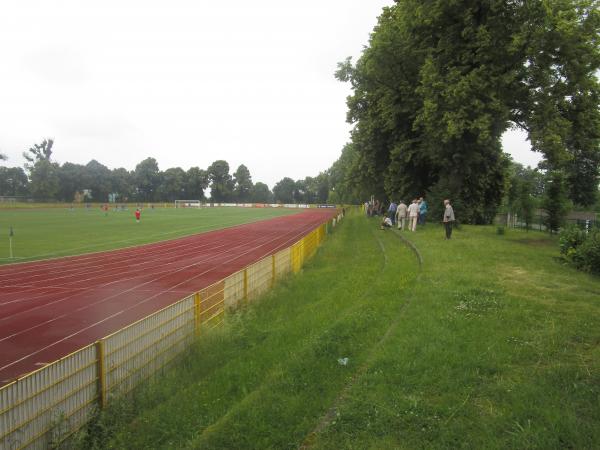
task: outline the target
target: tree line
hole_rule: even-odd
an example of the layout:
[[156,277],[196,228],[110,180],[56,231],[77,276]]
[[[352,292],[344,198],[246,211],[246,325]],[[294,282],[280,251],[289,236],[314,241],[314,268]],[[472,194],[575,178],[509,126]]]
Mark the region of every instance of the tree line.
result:
[[[275,202],[286,203],[326,203],[329,195],[329,179],[326,172],[300,180],[284,177],[270,190],[267,184],[260,182],[254,183],[249,169],[243,163],[231,174],[228,161],[218,160],[205,169],[193,167],[187,170],[177,167],[161,171],[155,158],[149,157],[142,161],[131,171],[124,168],[110,169],[94,159],[84,165],[66,162],[62,165],[52,160],[54,141],[46,138],[43,142],[34,145],[22,154],[26,160],[24,167],[0,167],[0,196],[29,197],[39,201],[51,201],[72,202],[77,199],[84,201],[107,202],[112,194],[116,202],[169,202],[179,199],[209,200],[214,202],[267,203]],[[5,156],[0,154],[0,159],[6,160]]]
[[600,157],[600,89],[597,76],[600,66],[598,39],[600,28],[600,4],[597,0],[523,1],[489,0],[397,0],[394,5],[384,9],[360,58],[355,63],[349,58],[338,64],[336,78],[351,85],[352,92],[347,101],[347,121],[354,125],[350,141],[331,170],[339,194],[346,198],[367,197],[370,193],[381,199],[410,198],[425,193],[433,208],[439,207],[443,198],[451,198],[463,221],[473,223],[489,223],[509,193],[511,177],[516,169],[502,149],[501,137],[509,127],[526,130],[532,149],[545,157],[539,171],[545,181],[545,195],[553,196],[549,204],[570,202],[581,207],[591,207],[597,201]]

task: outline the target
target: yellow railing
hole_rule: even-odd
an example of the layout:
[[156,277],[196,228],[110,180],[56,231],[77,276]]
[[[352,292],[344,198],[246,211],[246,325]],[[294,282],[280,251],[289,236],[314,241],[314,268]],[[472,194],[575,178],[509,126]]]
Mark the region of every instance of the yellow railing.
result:
[[105,407],[115,397],[130,391],[146,379],[164,368],[186,349],[203,331],[219,326],[227,309],[233,309],[270,289],[278,278],[290,272],[298,273],[307,259],[313,256],[330,229],[343,217],[339,215],[329,222],[319,226],[290,247],[269,256],[221,280],[100,340],[0,388],[0,449],[44,449],[67,438],[83,426],[97,409]]

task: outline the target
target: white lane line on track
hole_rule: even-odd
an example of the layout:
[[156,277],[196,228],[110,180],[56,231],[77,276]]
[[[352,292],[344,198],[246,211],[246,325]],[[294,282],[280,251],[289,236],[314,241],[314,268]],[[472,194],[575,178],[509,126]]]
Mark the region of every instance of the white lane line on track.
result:
[[[161,259],[162,265],[165,265],[163,254],[176,252],[181,248],[190,248],[190,251],[196,251],[211,245],[211,243],[200,243],[200,245],[194,242],[189,242],[198,238],[198,235],[185,237],[180,239],[181,243],[171,247],[173,241],[160,245],[154,245],[152,249],[152,253],[154,260]],[[62,279],[76,276],[82,273],[87,275],[96,273],[90,270],[98,267],[100,275],[107,272],[107,264],[102,261],[106,258],[103,258],[98,261],[101,265],[91,266],[83,266],[79,272],[71,273],[67,275],[41,280],[45,283]],[[116,257],[115,265],[126,264],[131,260],[139,260],[139,247],[138,249],[122,252]],[[137,264],[128,263],[128,267],[133,268],[149,264],[154,264],[153,260],[145,260],[144,262]],[[245,225],[241,225],[242,232],[252,231],[251,226],[259,223],[255,222]],[[32,301],[38,298],[44,298],[44,293],[37,296],[30,296],[22,301]],[[289,216],[283,216],[270,220],[275,220],[279,219],[284,220]],[[177,259],[184,255],[178,255],[171,259]],[[80,278],[76,280],[80,284],[83,280]],[[66,283],[61,286],[66,288]],[[18,301],[13,299],[13,303]],[[108,267],[113,266],[110,263]],[[39,276],[47,275],[46,273]],[[81,262],[80,258],[77,262]],[[23,291],[21,294],[27,293]],[[99,258],[95,257],[96,261]],[[164,248],[164,251],[160,251]]]
[[[136,275],[128,278],[121,278],[117,280],[111,281],[89,288],[72,286],[68,286],[68,283],[52,287],[56,288],[73,289],[92,290],[103,287],[107,287],[114,283],[122,282],[145,276],[167,272],[169,270],[147,271],[137,275],[135,271],[140,271],[142,266],[156,266],[157,261],[161,261],[161,267],[169,266],[179,259],[187,257],[190,252],[195,251],[201,251],[212,243],[193,246],[189,245],[186,247],[191,247],[188,253],[178,253],[168,262],[163,258],[164,252],[152,253],[153,259],[144,261],[136,264],[130,264],[131,260],[139,259],[138,257],[121,260],[118,264],[127,266],[129,270],[119,273],[122,275],[127,274],[136,274]],[[75,274],[70,274],[63,277],[56,277],[42,281],[46,283],[51,281],[54,282],[61,279],[83,274],[93,275],[87,278],[78,278],[76,283],[89,282],[97,278],[104,278],[111,275],[106,273],[108,268],[115,270],[120,267],[112,268],[112,264],[95,266],[100,270],[92,271],[86,268]],[[0,306],[10,303],[14,303],[30,301],[45,297],[43,292],[36,296],[29,296],[24,298],[14,299],[5,303],[0,303]],[[212,246],[208,250],[217,249],[227,244]],[[43,289],[43,286],[32,286],[31,290],[35,290]],[[22,295],[30,291],[25,291],[18,293]],[[173,249],[176,253],[181,246]]]
[[[175,285],[168,289],[154,295],[111,315],[106,317],[101,320],[94,323],[48,345],[5,365],[0,367],[0,371],[4,370],[49,348],[67,340],[104,322],[122,314],[163,294],[170,291],[178,286],[216,269],[212,268],[193,277]],[[305,234],[316,225],[312,223],[302,228],[302,231],[297,233],[286,241],[266,253],[267,254],[275,253],[284,246],[293,241],[297,237]],[[231,262],[277,239],[272,239],[264,243],[222,263],[221,266]],[[259,260],[266,255],[265,254],[256,259]],[[285,236],[291,233],[287,233],[282,236]],[[0,338],[0,341],[5,340]],[[82,308],[78,310],[86,309]]]
[[[85,290],[93,291],[97,289],[106,288],[113,284],[120,283],[163,273],[168,273],[173,269],[146,271],[141,274],[135,271],[135,267],[140,267],[146,265],[157,266],[156,262],[160,262],[159,267],[163,267],[171,264],[186,257],[193,252],[206,251],[207,246],[209,251],[221,248],[227,244],[214,245],[214,243],[190,242],[189,236],[181,245],[167,247],[164,251],[157,247],[152,250],[158,250],[151,253],[153,259],[149,260],[146,258],[142,263],[132,264],[131,260],[139,260],[139,252],[135,251],[130,259],[122,259],[121,264],[127,264],[129,268],[134,268],[124,273],[133,275],[132,276],[97,285],[90,288],[82,288]],[[15,313],[0,319],[0,321],[14,318],[17,314],[24,314],[50,305],[54,305],[70,298],[74,295],[57,299],[52,302],[47,303]],[[86,281],[92,281],[97,278],[107,278],[107,265],[100,265],[95,277],[91,277],[87,279],[77,279],[78,283]],[[45,297],[47,295],[43,292],[39,294],[21,299],[13,299],[9,302],[4,303],[9,304],[29,302]],[[165,253],[174,253],[181,248],[190,248],[185,254],[179,253],[173,257],[171,262],[167,263],[162,255]],[[240,231],[247,234],[257,231],[252,228],[252,223],[240,230]],[[55,281],[63,277],[56,277],[43,282]],[[279,219],[284,220],[290,215],[271,220],[275,220]],[[90,269],[84,267],[83,272],[88,273]],[[70,287],[65,284],[56,287]],[[277,233],[279,230],[274,229],[271,233]],[[20,293],[20,295],[27,293],[27,291]],[[203,263],[201,259],[198,263]]]
[[[245,241],[244,243],[232,248],[230,248],[226,251],[204,260],[189,264],[180,268],[175,271],[162,271],[158,273],[164,274],[146,282],[142,283],[99,300],[93,303],[89,303],[81,307],[74,310],[28,328],[4,337],[0,338],[0,342],[32,330],[41,326],[48,324],[65,317],[74,311],[82,311],[98,304],[103,303],[130,291],[137,290],[138,288],[155,282],[164,276],[171,276],[182,271],[203,263],[216,259],[240,247],[247,245],[249,241]],[[0,321],[12,319],[21,314],[29,313],[37,309],[41,309],[70,299],[76,294],[72,295],[49,303],[14,314],[5,318],[0,319]],[[294,233],[293,237],[283,244],[281,244],[276,248],[281,248],[281,245],[287,244],[292,239],[304,233],[307,228],[314,226],[312,225],[300,227],[297,232],[293,230],[265,243],[270,243],[287,235]],[[259,242],[265,238],[270,237],[264,235],[250,242]],[[257,247],[254,247],[241,255],[247,254],[266,244],[262,244]],[[91,291],[99,288],[99,287],[94,288],[90,288]],[[167,289],[161,293],[170,292]],[[207,273],[215,269],[210,270],[201,274]],[[188,281],[196,277],[185,280]],[[119,280],[123,282],[129,280]],[[222,245],[217,247],[224,247]]]
[[[79,308],[73,311],[79,311],[104,302],[109,300],[116,296],[135,290],[141,286],[153,283],[165,276],[175,274],[182,271],[199,264],[209,262],[222,254],[217,254],[216,256],[193,263],[183,267],[175,271],[169,270],[161,270],[148,275],[156,275],[156,277],[150,280],[114,294],[112,296],[106,297],[96,302],[87,304],[83,307]],[[22,311],[0,319],[0,322],[6,320],[13,320],[17,315],[27,314],[39,309],[43,309],[71,299],[72,297],[81,293],[79,292],[50,302]],[[91,292],[104,288],[110,284],[135,280],[139,276],[136,276],[107,283],[86,289]],[[70,314],[63,314],[52,319],[21,331],[25,332],[69,315]],[[12,335],[0,338],[0,343],[4,340],[19,334],[19,332]],[[238,246],[232,249],[240,247]],[[224,245],[218,246],[223,247]]]

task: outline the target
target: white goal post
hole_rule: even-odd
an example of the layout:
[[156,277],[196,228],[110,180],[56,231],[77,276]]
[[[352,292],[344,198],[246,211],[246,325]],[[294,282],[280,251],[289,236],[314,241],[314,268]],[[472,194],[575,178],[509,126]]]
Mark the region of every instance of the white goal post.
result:
[[199,200],[175,200],[175,208],[189,208],[187,207],[199,208],[202,206],[202,202]]

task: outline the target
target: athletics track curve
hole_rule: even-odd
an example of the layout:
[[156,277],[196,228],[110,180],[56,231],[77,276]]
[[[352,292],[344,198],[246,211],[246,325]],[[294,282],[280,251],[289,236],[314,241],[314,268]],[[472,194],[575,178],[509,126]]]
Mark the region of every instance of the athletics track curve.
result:
[[28,263],[0,266],[0,386],[58,359],[207,286],[262,258],[289,246],[332,217],[336,210],[308,210],[301,213],[141,246],[112,251]]

